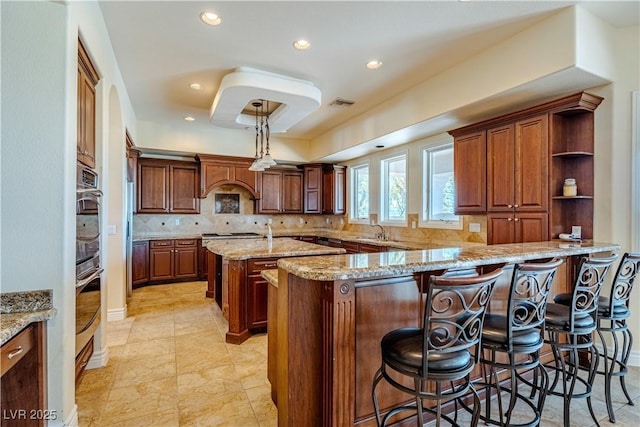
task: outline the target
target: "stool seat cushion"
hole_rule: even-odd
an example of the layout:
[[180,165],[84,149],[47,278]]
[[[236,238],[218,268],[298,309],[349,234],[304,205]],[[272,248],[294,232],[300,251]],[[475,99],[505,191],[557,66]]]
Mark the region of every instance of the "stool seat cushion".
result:
[[[410,372],[416,375],[422,375],[423,343],[423,330],[419,328],[402,328],[390,332],[385,335],[381,341],[382,355],[383,361],[395,369],[402,371]],[[467,369],[473,362],[469,350],[460,350],[451,352],[430,352],[428,358],[428,370],[431,372],[453,372]]]
[[[615,303],[613,309],[613,314],[609,313],[609,298],[605,296],[600,296],[598,300],[598,316],[603,317],[607,317],[624,318],[629,317],[630,311],[627,306],[623,303]],[[572,295],[571,293],[562,293],[554,296],[554,302],[559,304],[566,305],[570,305],[571,301]]]
[[[508,322],[507,316],[489,313],[485,315],[482,333],[482,343],[492,345],[498,344],[507,345],[509,337],[507,336]],[[515,347],[531,347],[534,352],[543,342],[539,328],[527,328],[529,329],[517,330],[512,331],[512,345]]]
[[[545,317],[546,327],[548,328],[569,330],[570,324],[571,308],[567,305],[552,303],[548,303]],[[574,332],[579,333],[590,333],[595,327],[595,323],[594,319],[590,314],[576,313],[574,320]]]

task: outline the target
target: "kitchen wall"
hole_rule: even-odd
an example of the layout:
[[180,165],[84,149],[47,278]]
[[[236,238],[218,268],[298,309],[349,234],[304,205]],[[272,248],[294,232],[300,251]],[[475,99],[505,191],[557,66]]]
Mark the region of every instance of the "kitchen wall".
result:
[[[266,226],[268,219],[272,220],[272,231],[292,230],[298,231],[323,229],[348,232],[371,238],[380,230],[365,224],[349,224],[347,215],[316,215],[294,214],[264,215],[254,214],[254,203],[249,192],[241,186],[225,185],[213,189],[201,202],[200,214],[135,214],[133,220],[134,238],[138,236],[163,234],[199,234],[211,232],[253,232],[266,233]],[[391,239],[415,242],[454,243],[486,243],[486,218],[482,216],[463,217],[465,226],[463,230],[430,229],[424,228],[412,229],[408,227],[385,227]],[[239,214],[216,214],[214,210],[215,204],[215,194],[234,193],[239,194],[240,204]],[[482,224],[480,233],[471,233],[467,231],[469,222],[476,222]],[[418,214],[409,214],[409,225],[412,220],[418,221]],[[370,218],[377,223],[377,214],[373,213]]]

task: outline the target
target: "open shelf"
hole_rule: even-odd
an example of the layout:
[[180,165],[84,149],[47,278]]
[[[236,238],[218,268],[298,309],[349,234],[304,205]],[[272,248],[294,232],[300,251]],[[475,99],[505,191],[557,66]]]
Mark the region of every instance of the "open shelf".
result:
[[557,200],[562,200],[581,199],[593,199],[593,196],[581,195],[577,195],[579,196],[553,196],[552,199]]
[[567,158],[572,157],[586,157],[595,155],[591,152],[583,151],[564,151],[566,152],[553,153],[552,156],[553,157]]

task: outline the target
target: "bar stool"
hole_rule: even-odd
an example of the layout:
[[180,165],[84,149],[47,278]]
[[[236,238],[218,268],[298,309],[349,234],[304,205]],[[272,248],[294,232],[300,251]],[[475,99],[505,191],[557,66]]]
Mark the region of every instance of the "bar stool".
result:
[[[480,404],[478,396],[470,380],[470,374],[478,360],[480,340],[485,312],[494,286],[503,269],[499,268],[487,274],[470,277],[454,277],[432,276],[429,280],[426,291],[426,302],[423,320],[423,328],[400,328],[387,333],[381,340],[382,365],[374,376],[372,387],[372,398],[378,426],[385,426],[391,417],[404,410],[417,411],[417,422],[420,427],[424,424],[424,410],[435,414],[438,427],[442,418],[457,427],[457,405],[454,420],[442,413],[441,404],[446,401],[457,400],[471,392],[474,400],[472,426],[477,424]],[[413,396],[416,404],[407,404],[393,408],[381,419],[380,409],[375,389],[382,379],[395,388]],[[413,388],[402,384],[392,376],[400,377],[405,376],[413,379]],[[422,399],[436,400],[436,410],[424,407]],[[429,386],[435,383],[435,390]]]
[[[603,282],[611,265],[618,256],[614,255],[606,258],[581,258],[578,272],[568,304],[564,304],[567,294],[560,294],[554,298],[555,303],[548,303],[545,318],[545,328],[548,339],[544,341],[550,345],[554,356],[553,364],[544,365],[554,373],[554,379],[548,390],[549,394],[563,397],[564,413],[564,426],[570,426],[570,404],[572,398],[586,398],[590,414],[595,423],[599,426],[597,419],[593,411],[591,400],[592,388],[598,365],[598,351],[594,345],[593,334],[595,330],[599,296]],[[576,382],[581,383],[584,390],[580,393],[575,392]],[[580,361],[580,353],[588,352],[589,360]],[[555,390],[559,383],[560,374],[562,378],[562,390]],[[580,371],[586,371],[586,378],[580,376]]]
[[[539,351],[544,343],[544,325],[547,300],[557,268],[564,260],[555,259],[548,262],[520,264],[515,265],[510,287],[506,314],[486,313],[481,340],[482,355],[481,359],[483,375],[485,379],[485,414],[479,416],[481,420],[489,424],[516,426],[530,426],[539,425],[548,385],[548,375],[540,362]],[[530,421],[522,424],[515,424],[510,420],[518,400],[530,408],[532,416]],[[539,386],[525,381],[520,374],[531,370],[540,375],[541,381]],[[491,391],[496,390],[499,411],[498,418],[491,418]],[[510,387],[501,387],[498,375],[498,370],[506,370],[510,372]],[[526,396],[518,392],[518,384],[523,381],[533,386],[531,397]],[[510,395],[507,410],[503,412],[502,391],[507,391]],[[538,402],[531,401],[537,390]],[[496,356],[505,355],[500,359]]]
[[[596,371],[599,374],[604,375],[605,397],[609,419],[612,423],[616,422],[612,404],[611,391],[611,385],[612,377],[616,376],[620,378],[622,389],[629,405],[635,405],[628,393],[625,382],[625,376],[628,371],[627,363],[632,347],[633,337],[627,326],[627,319],[631,313],[629,306],[630,298],[635,278],[640,271],[640,253],[624,253],[613,280],[609,297],[600,296],[598,303],[597,324],[596,330],[599,336],[603,351],[599,358],[604,364],[603,370]],[[561,294],[555,297],[556,302],[565,304],[570,298],[570,294]],[[613,350],[610,355],[608,343],[603,333],[610,333]],[[619,335],[623,340],[620,346]]]

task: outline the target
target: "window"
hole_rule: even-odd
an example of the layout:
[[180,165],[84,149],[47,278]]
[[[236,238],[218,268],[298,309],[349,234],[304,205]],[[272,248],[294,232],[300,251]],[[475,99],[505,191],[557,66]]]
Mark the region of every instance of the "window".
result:
[[369,165],[367,164],[351,167],[351,182],[350,203],[351,209],[349,221],[351,222],[358,223],[358,222],[368,224],[369,220]]
[[381,160],[381,190],[381,222],[400,224],[406,225],[407,213],[407,155],[403,154]]
[[421,217],[421,226],[432,228],[442,228],[461,229],[462,224],[459,216],[454,214],[455,200],[455,186],[453,170],[453,146],[450,142],[423,149],[423,207]]

